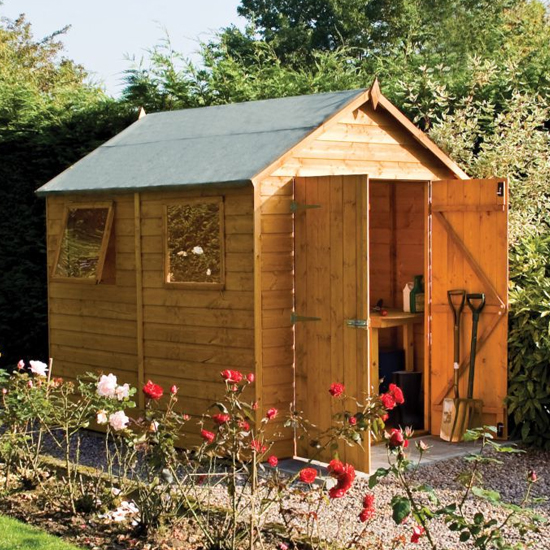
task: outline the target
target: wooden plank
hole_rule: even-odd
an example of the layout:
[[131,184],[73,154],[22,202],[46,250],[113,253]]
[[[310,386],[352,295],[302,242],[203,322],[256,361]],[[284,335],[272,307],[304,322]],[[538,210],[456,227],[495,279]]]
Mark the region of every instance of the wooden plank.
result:
[[49,310],[51,316],[58,313],[72,315],[78,315],[86,317],[93,317],[109,319],[115,319],[136,320],[136,308],[135,304],[117,303],[111,301],[91,300],[87,299],[83,300],[57,298],[49,300]]
[[79,315],[58,314],[58,313],[51,316],[50,325],[51,328],[92,334],[107,335],[117,334],[122,337],[129,338],[135,337],[136,333],[136,322],[132,320],[118,320],[94,317],[87,317]]
[[209,363],[223,366],[230,365],[234,367],[246,368],[249,370],[253,370],[253,350],[250,348],[224,348],[211,346],[188,344],[183,344],[176,342],[156,341],[148,338],[144,343],[144,355],[148,358],[170,359],[200,363]]
[[[254,399],[261,407],[264,403],[265,391],[264,379],[263,346],[263,322],[262,313],[263,309],[262,278],[262,225],[261,205],[261,192],[262,184],[259,182],[254,185],[254,257],[254,331],[255,335],[254,348],[254,372],[256,377],[254,389]],[[256,423],[259,427],[261,420],[261,412],[259,407],[255,416]]]
[[252,349],[254,346],[254,331],[249,329],[210,327],[193,327],[178,325],[172,325],[164,323],[152,323],[146,322],[144,326],[145,335],[147,339],[169,342],[176,342],[184,344],[198,344],[210,346],[217,346],[227,348],[245,348]]
[[[142,248],[141,250],[141,198],[139,193],[134,193],[134,225],[135,247],[136,296],[136,326],[137,330],[136,334],[137,348],[137,377],[139,389],[143,388],[145,383],[144,374],[144,323],[143,308],[144,304],[143,289]],[[140,409],[144,409],[144,396],[142,391],[138,391],[138,405]]]
[[338,162],[328,159],[291,159],[274,174],[276,175],[294,177],[315,177],[329,175],[359,175],[367,173],[371,174],[375,177],[379,177],[387,179],[403,179],[424,180],[441,178],[447,176],[447,171],[435,165],[418,162],[402,162],[357,160],[349,159]]
[[[254,274],[251,272],[237,272],[226,272],[226,278],[225,291],[237,292],[244,291],[252,291]],[[166,288],[161,270],[146,270],[150,256],[144,256],[143,285],[145,289],[163,289],[167,292],[184,292],[184,290],[173,287]],[[218,292],[218,290],[214,289],[207,292]]]
[[176,306],[181,307],[220,309],[247,310],[252,311],[254,307],[254,294],[252,290],[243,291],[225,290],[227,291],[213,290],[198,290],[189,291],[174,289],[169,290],[162,288],[145,288],[143,292],[143,301],[145,305],[154,305],[170,307]]
[[50,295],[51,299],[69,299],[99,301],[107,301],[122,304],[135,304],[136,295],[134,290],[130,288],[121,288],[114,285],[101,284],[97,285],[80,285],[58,280],[52,280],[50,284]]
[[64,344],[59,344],[51,342],[50,347],[50,351],[51,355],[54,359],[55,365],[59,361],[81,364],[89,370],[95,370],[103,372],[108,372],[115,369],[127,372],[136,376],[137,370],[137,360],[135,354],[127,354],[120,352],[114,352],[101,349],[90,350]]
[[58,345],[63,345],[90,350],[102,350],[116,352],[120,352],[126,354],[137,354],[137,346],[135,337],[127,337],[72,331],[63,330],[63,329],[52,328],[50,333],[51,343]]
[[[177,378],[180,384],[186,385],[187,381],[206,382],[212,384],[219,384],[222,379],[220,374],[223,370],[235,368],[230,364],[220,365],[213,363],[206,363],[175,359],[163,358],[145,357],[145,372],[147,376],[152,377],[161,376]],[[249,365],[243,365],[243,373],[253,372]],[[190,395],[186,390],[186,395]]]
[[283,308],[288,309],[292,309],[294,305],[294,298],[293,293],[287,290],[279,290],[275,291],[271,290],[262,291],[262,298],[263,310],[275,309],[279,309]]
[[203,308],[181,308],[174,306],[168,308],[161,306],[154,306],[144,305],[144,322],[163,323],[192,327],[213,327],[230,328],[232,327],[245,329],[254,327],[254,319],[247,310],[211,310]]
[[117,376],[117,383],[122,384],[127,383],[134,387],[137,387],[137,377],[134,371],[126,371],[121,369],[116,365],[112,368],[94,368],[88,365],[70,361],[57,359],[53,362],[53,375],[62,377],[64,380],[76,382],[78,378],[84,378],[89,379],[89,374],[97,375],[98,379],[100,374],[104,374],[111,373]]
[[269,233],[280,233],[287,234],[293,232],[293,218],[289,211],[289,214],[276,214],[262,217],[261,222],[261,229],[262,235]]

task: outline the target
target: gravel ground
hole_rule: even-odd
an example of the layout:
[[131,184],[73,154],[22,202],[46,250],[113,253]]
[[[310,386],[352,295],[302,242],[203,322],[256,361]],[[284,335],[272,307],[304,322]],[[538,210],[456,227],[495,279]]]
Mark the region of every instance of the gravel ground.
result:
[[[384,479],[373,491],[369,491],[367,476],[358,476],[352,488],[344,498],[323,501],[317,510],[318,516],[317,526],[320,537],[338,542],[343,547],[349,547],[350,541],[366,526],[364,539],[370,542],[369,548],[391,548],[391,540],[397,537],[404,537],[404,541],[409,542],[413,526],[411,522],[396,527],[391,517],[390,501],[395,494],[403,494],[397,487],[394,480]],[[539,480],[533,486],[531,497],[545,497],[550,494],[550,452],[529,449],[523,454],[502,454],[498,456],[502,464],[492,463],[481,467],[485,488],[500,491],[503,501],[519,504],[524,496],[527,472],[532,469],[537,472]],[[420,467],[410,474],[413,481],[420,484],[425,483],[433,486],[443,504],[456,502],[462,493],[461,487],[456,481],[457,476],[469,466],[462,458],[454,458]],[[104,462],[104,436],[93,432],[85,432],[80,445],[81,461],[84,465],[98,467]],[[442,549],[456,550],[473,547],[460,541],[443,523],[433,521],[431,527],[432,533],[439,542]],[[510,540],[530,542],[533,549],[540,550],[550,550],[550,527],[542,526],[539,533],[528,533],[522,540],[510,531]],[[472,515],[479,511],[501,521],[506,515],[503,510],[480,499],[470,500],[466,504],[466,508]],[[367,491],[375,495],[376,517],[365,525],[358,521],[362,500]],[[303,521],[301,512],[306,512],[311,509],[301,499],[290,497],[287,504],[295,521]],[[227,501],[227,493],[218,485],[209,499],[220,505]],[[550,502],[537,504],[537,511],[550,522]],[[273,510],[268,519],[272,521],[281,522],[280,516]],[[424,538],[414,547],[419,549],[430,548]],[[47,442],[47,451],[58,456],[58,450]]]

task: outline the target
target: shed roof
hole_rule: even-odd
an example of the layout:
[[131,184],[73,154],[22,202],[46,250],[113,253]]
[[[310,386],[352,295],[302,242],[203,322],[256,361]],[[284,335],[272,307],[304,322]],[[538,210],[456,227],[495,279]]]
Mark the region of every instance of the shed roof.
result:
[[61,193],[102,191],[128,191],[208,184],[247,184],[254,176],[274,162],[332,116],[366,91],[360,89],[348,91],[300,96],[150,114],[140,119],[37,190],[38,195]]

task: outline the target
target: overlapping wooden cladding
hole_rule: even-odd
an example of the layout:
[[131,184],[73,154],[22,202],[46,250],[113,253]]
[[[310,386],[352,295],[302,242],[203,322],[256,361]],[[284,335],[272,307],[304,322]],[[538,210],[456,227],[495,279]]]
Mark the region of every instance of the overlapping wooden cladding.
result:
[[[294,399],[294,332],[290,321],[294,303],[294,221],[290,206],[294,196],[293,177],[366,174],[377,187],[371,206],[371,258],[375,258],[377,243],[384,246],[388,228],[376,226],[376,209],[393,182],[400,227],[396,227],[396,274],[392,289],[386,289],[373,278],[371,300],[388,291],[387,301],[398,295],[407,277],[422,272],[421,232],[424,224],[422,182],[455,177],[447,167],[387,112],[368,103],[353,111],[349,110],[293,150],[291,154],[247,188],[232,189],[203,186],[204,191],[143,192],[139,196],[140,222],[136,225],[134,195],[98,195],[96,200],[115,200],[116,285],[89,285],[49,282],[51,349],[58,373],[70,377],[92,368],[115,372],[123,379],[136,384],[139,353],[143,356],[143,374],[165,385],[176,383],[180,388],[182,408],[192,414],[202,414],[222,388],[218,371],[228,367],[257,372],[256,398],[260,400],[260,412],[273,405],[283,412],[270,426],[271,433],[284,433],[273,450],[280,456],[294,454],[293,432],[282,429],[282,416]],[[163,211],[165,203],[201,194],[225,197],[226,279],[225,290],[188,290],[167,288],[163,278]],[[49,258],[60,234],[64,198],[48,198],[48,234]],[[136,287],[136,227],[139,231],[142,272]],[[138,292],[142,302],[140,322],[143,329],[142,352],[137,344]],[[422,364],[422,346],[416,343],[417,363]],[[422,340],[422,328],[415,337]],[[385,267],[380,265],[382,280]],[[71,195],[67,200],[81,200]]]
[[[386,268],[383,261],[377,262],[375,269],[380,269],[371,282],[371,299],[385,298],[386,303],[400,303],[399,291],[412,274],[423,273],[425,217],[423,181],[453,176],[449,169],[431,153],[425,149],[389,115],[381,109],[376,110],[368,103],[353,111],[345,114],[309,143],[298,147],[287,161],[257,183],[260,187],[258,208],[261,216],[261,235],[258,241],[261,259],[258,263],[261,274],[261,304],[257,309],[261,315],[261,333],[257,335],[258,359],[264,373],[278,373],[264,380],[262,391],[264,396],[279,396],[280,400],[272,404],[286,411],[294,395],[293,380],[294,358],[287,353],[288,343],[293,341],[293,328],[289,319],[293,307],[294,271],[293,248],[293,217],[289,207],[293,197],[293,177],[365,174],[378,179],[372,196],[375,200],[371,207],[371,259],[378,253],[377,242],[385,247],[390,228],[375,226],[390,210],[388,180],[398,180],[394,185],[399,189],[395,217],[399,219],[395,237],[400,243],[396,250],[395,286],[390,295],[389,276],[383,281]],[[419,326],[415,331],[415,361],[421,370],[424,360],[423,327]],[[285,431],[279,447],[287,454],[294,452],[293,434]],[[378,285],[387,296],[379,296]],[[382,215],[375,210],[379,205],[382,209]],[[385,258],[385,251],[380,257]]]
[[[115,196],[115,219],[113,236],[116,240],[116,284],[80,285],[50,281],[50,346],[57,374],[70,378],[91,370],[101,370],[114,373],[122,380],[137,385],[139,356],[137,323],[143,323],[143,375],[145,380],[151,378],[166,387],[176,384],[180,389],[180,408],[191,415],[202,415],[223,390],[223,383],[219,374],[224,369],[238,368],[246,372],[254,372],[253,192],[250,186],[245,189],[186,193],[144,193],[139,196],[139,221],[142,274],[140,286],[136,286],[136,255],[134,194]],[[224,290],[170,288],[163,281],[163,220],[164,204],[188,197],[203,195],[224,196],[226,252],[226,278]],[[65,200],[61,198],[48,198],[48,240],[50,252],[54,250],[60,234]],[[142,314],[136,309],[141,292]],[[192,421],[190,432],[197,431]]]

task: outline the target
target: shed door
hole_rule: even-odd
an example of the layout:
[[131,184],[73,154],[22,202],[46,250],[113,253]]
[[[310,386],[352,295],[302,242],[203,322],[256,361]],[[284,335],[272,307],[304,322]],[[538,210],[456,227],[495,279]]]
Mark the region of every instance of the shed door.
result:
[[[507,181],[499,179],[433,181],[429,193],[429,243],[427,256],[431,273],[428,280],[428,302],[431,314],[428,318],[428,351],[430,359],[429,393],[431,404],[431,433],[439,434],[443,398],[452,396],[453,358],[453,320],[447,297],[448,289],[464,289],[469,293],[486,293],[486,304],[480,316],[473,397],[483,400],[484,424],[496,426],[499,422],[506,426],[506,412],[503,401],[507,393],[507,292],[508,270],[507,214],[508,204]],[[460,397],[466,397],[469,366],[472,319],[471,311],[466,304],[463,312],[461,325]]]
[[[309,435],[312,439],[331,425],[331,418],[334,413],[342,411],[342,400],[331,397],[328,390],[332,382],[344,383],[347,394],[359,396],[369,390],[368,353],[368,330],[348,327],[346,319],[361,319],[366,321],[368,317],[368,273],[367,258],[368,238],[368,178],[364,176],[333,176],[314,178],[295,178],[295,325],[296,397],[297,407],[315,426]],[[362,470],[369,470],[368,441],[365,450],[345,446],[339,449],[340,459],[350,462]],[[332,457],[331,451],[319,455],[305,440],[298,440],[298,455],[329,461]],[[354,403],[346,402],[348,408]]]

